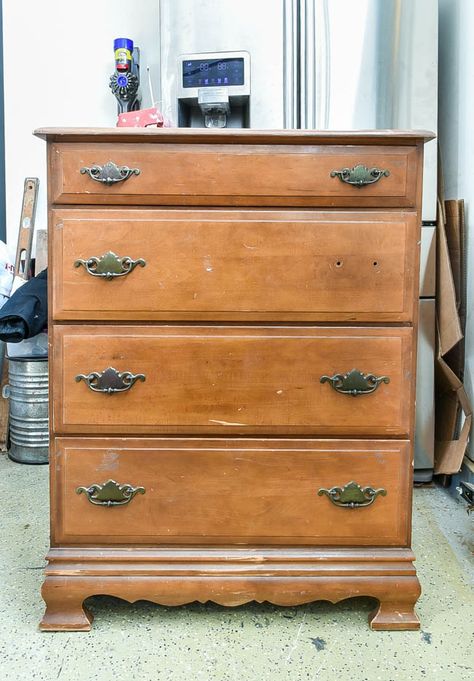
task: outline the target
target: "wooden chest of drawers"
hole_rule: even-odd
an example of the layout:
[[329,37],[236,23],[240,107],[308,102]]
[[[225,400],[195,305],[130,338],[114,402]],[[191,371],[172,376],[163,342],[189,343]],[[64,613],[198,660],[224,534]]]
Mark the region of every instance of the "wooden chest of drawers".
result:
[[45,129],[35,133],[48,141],[50,225],[51,546],[42,594],[47,605],[42,630],[89,630],[91,619],[82,602],[93,594],[108,594],[132,601],[144,599],[167,605],[210,600],[229,606],[257,600],[289,606],[321,599],[334,602],[357,595],[374,596],[380,603],[369,622],[376,629],[414,629],[420,625],[413,609],[420,592],[410,545],[418,264],[423,142],[432,135],[422,132],[317,133],[300,131],[116,130]]

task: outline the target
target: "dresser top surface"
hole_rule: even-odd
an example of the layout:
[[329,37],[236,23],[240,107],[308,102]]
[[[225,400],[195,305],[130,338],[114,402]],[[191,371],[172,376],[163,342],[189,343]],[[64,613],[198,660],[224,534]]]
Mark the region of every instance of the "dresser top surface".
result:
[[108,142],[185,143],[258,144],[352,144],[387,145],[412,145],[427,142],[435,137],[433,132],[422,130],[360,130],[348,131],[302,130],[213,129],[181,128],[76,128],[47,127],[36,129],[34,135],[50,142]]

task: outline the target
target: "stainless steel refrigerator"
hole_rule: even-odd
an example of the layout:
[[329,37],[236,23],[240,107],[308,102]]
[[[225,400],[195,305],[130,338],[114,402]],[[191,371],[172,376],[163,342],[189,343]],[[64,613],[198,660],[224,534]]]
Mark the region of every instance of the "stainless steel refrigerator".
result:
[[[160,0],[160,106],[171,120],[178,121],[177,98],[181,83],[180,54],[246,51],[250,54],[250,83],[249,122],[251,128],[303,128],[341,130],[381,128],[414,128],[437,131],[438,0],[275,0]],[[415,479],[429,480],[433,466],[434,411],[433,404],[434,326],[434,222],[436,218],[436,190],[437,148],[435,141],[426,144],[424,169],[422,262],[417,407],[417,425],[415,465]]]

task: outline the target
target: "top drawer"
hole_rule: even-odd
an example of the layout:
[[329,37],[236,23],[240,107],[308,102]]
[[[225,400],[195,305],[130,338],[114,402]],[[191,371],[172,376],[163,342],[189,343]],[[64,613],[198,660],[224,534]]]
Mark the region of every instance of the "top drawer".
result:
[[[61,204],[118,204],[244,206],[359,207],[416,207],[420,188],[418,168],[422,152],[421,147],[411,146],[285,145],[201,143],[174,144],[120,143],[65,143],[50,144],[51,182],[50,201]],[[126,179],[119,179],[128,174],[127,169],[132,171]]]

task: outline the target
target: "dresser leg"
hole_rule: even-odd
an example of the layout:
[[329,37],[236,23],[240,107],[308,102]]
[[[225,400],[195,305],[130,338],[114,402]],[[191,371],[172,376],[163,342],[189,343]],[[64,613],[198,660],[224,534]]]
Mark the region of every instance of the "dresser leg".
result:
[[43,599],[46,604],[46,610],[43,618],[39,626],[42,631],[90,631],[93,616],[83,605],[84,600],[91,595],[75,584],[74,578],[54,578],[46,578],[41,591]]
[[420,622],[414,610],[416,599],[412,602],[400,601],[381,601],[378,607],[369,614],[369,624],[372,630],[418,630],[420,627]]

